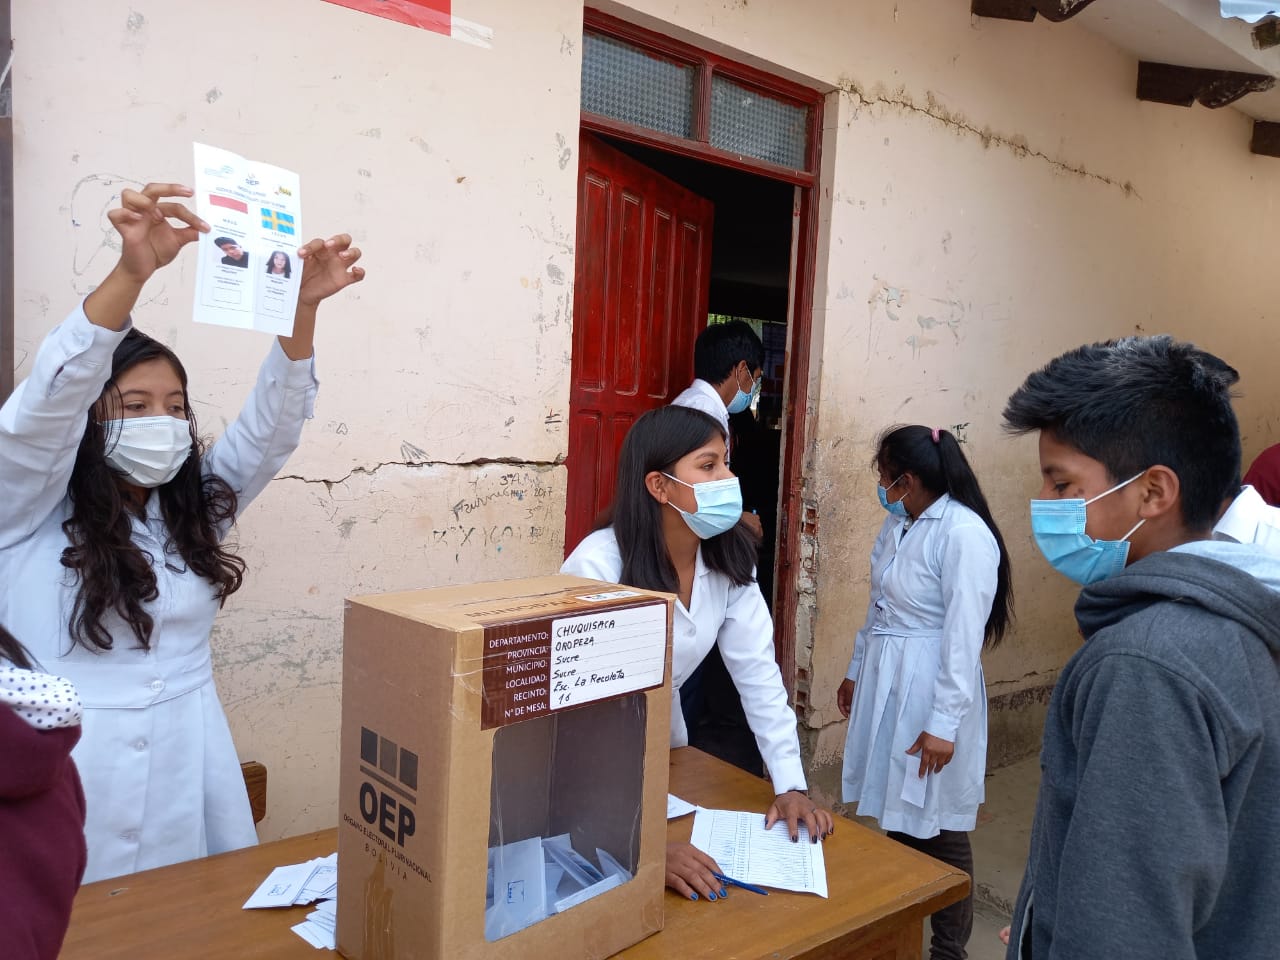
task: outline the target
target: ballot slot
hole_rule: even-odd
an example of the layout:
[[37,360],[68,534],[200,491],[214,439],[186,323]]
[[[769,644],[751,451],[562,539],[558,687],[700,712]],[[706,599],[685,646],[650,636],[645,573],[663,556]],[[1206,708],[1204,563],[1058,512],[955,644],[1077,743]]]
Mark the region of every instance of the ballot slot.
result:
[[644,695],[637,693],[593,703],[503,727],[495,733],[492,753],[488,865],[485,887],[485,939],[492,942],[509,936],[631,882],[639,866],[641,810],[643,801],[648,701]]

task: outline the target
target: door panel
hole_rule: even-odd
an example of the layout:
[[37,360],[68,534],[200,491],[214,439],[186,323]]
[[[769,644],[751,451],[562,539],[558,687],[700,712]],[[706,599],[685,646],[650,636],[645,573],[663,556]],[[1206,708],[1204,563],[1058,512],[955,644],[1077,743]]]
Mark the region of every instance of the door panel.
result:
[[573,341],[569,429],[566,555],[591,530],[599,514],[612,503],[618,454],[627,429],[643,412],[671,401],[693,378],[693,341],[706,323],[710,273],[713,205],[588,133],[581,135]]

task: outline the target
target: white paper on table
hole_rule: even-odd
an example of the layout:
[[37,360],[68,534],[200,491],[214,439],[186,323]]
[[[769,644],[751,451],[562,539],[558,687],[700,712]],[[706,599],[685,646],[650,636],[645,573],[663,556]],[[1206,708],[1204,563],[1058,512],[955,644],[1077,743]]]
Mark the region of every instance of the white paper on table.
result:
[[198,143],[194,145],[195,169],[195,210],[212,228],[197,241],[196,292],[193,319],[199,322],[285,335],[291,335],[303,265],[296,253],[302,237],[300,178],[296,173],[265,163],[250,161],[229,151]]
[[612,874],[602,880],[554,903],[554,912],[560,913],[621,885],[626,881],[621,875]]
[[276,867],[244,904],[243,909],[251,909],[293,906],[301,892],[317,867],[316,861],[310,861],[306,863]]
[[336,950],[336,936],[333,930],[327,929],[309,919],[291,927],[291,930],[315,948]]
[[534,837],[497,847],[494,856],[494,902],[492,907],[487,909],[485,925],[487,939],[493,941],[514,933],[542,920],[547,916],[544,857],[541,837]]
[[764,829],[764,814],[757,812],[697,809],[690,843],[714,859],[726,875],[743,882],[797,892],[814,893],[826,899],[828,892],[823,844],[810,842],[808,831],[802,822],[799,827],[799,841],[792,843],[786,820],[779,821],[769,830]]
[[314,869],[295,901],[296,906],[312,903],[331,892],[331,888],[336,888],[337,852],[327,857],[312,861]]
[[327,912],[323,910],[316,910],[308,914],[306,919],[312,923],[328,931],[332,932],[336,932],[336,914],[332,912]]
[[667,796],[667,820],[675,819],[696,811],[698,806],[669,793]]
[[923,808],[925,803],[926,790],[929,774],[924,777],[919,776],[917,764],[913,762],[908,764],[900,797],[902,801],[916,807]]

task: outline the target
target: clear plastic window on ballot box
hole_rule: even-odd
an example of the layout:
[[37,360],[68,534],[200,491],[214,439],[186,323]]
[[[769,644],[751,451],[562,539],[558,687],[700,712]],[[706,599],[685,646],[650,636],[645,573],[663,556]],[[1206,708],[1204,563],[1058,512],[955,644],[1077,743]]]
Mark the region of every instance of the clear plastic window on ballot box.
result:
[[485,934],[488,941],[499,940],[629,882],[636,873],[640,839],[647,702],[644,693],[633,693],[502,727],[495,734],[492,761],[491,811],[486,892]]

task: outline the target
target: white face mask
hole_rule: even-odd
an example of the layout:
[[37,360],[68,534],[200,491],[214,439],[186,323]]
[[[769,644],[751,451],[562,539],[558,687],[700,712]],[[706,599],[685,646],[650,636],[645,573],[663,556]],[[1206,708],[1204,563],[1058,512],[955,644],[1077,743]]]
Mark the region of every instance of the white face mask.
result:
[[152,488],[160,486],[172,480],[191,454],[192,444],[189,421],[168,416],[156,416],[112,420],[102,423],[106,434],[106,462],[139,487]]

